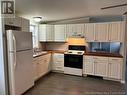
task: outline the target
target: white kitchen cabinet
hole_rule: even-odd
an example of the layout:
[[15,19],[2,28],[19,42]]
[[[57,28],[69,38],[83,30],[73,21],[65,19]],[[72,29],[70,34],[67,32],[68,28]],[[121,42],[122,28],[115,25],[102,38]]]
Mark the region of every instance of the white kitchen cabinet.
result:
[[108,33],[109,29],[108,31],[109,25],[108,23],[96,23],[95,26],[95,41],[100,42],[108,42],[109,41],[108,38]]
[[51,70],[51,63],[50,65],[51,59],[51,54],[47,54],[45,55],[44,55],[37,57],[33,59],[34,68],[35,76],[35,80],[39,79],[41,77],[47,73]]
[[34,80],[37,80],[39,77],[38,69],[39,61],[38,57],[34,58],[33,57],[33,61],[34,73]]
[[94,75],[94,67],[93,56],[84,56],[83,59],[83,74],[85,74],[88,75],[86,74],[90,75]]
[[17,16],[13,18],[6,18],[4,19],[4,23],[5,25],[9,25],[14,26],[21,27],[21,23],[22,25],[21,21],[21,17],[17,17]]
[[124,23],[122,22],[113,22],[109,23],[109,41],[112,42],[122,42],[123,41],[123,37],[124,33],[123,35],[124,29]]
[[66,40],[66,25],[54,25],[54,41],[59,42],[65,42]]
[[23,31],[29,32],[30,30],[30,21],[24,18],[21,19],[22,25],[21,24],[22,28],[22,32]]
[[39,26],[39,34],[38,32],[39,36],[39,41],[45,42],[50,41],[54,41],[54,26],[52,25],[42,24],[40,25]]
[[67,24],[67,37],[74,37],[78,36],[83,37],[84,35],[84,24]]
[[46,40],[46,24],[41,24],[43,25],[39,25],[39,34],[38,32],[39,36],[38,34],[39,40],[40,41],[44,42],[43,41],[45,42]]
[[54,25],[46,25],[46,41],[54,41]]
[[47,55],[40,56],[39,59],[38,71],[39,77],[43,76],[44,75],[50,71],[51,65],[50,67],[51,54],[45,54]]
[[98,76],[107,77],[108,75],[108,57],[95,57],[93,58],[94,62],[94,74]]
[[14,23],[14,19],[12,18],[4,18],[4,24],[7,25],[12,25],[13,27]]
[[14,24],[14,26],[21,27],[22,25],[22,18],[20,17],[15,16],[17,17],[13,18]]
[[122,78],[122,69],[123,59],[121,58],[114,58],[110,57],[109,60],[109,65],[108,69],[109,73],[108,71],[108,76],[109,78],[120,79]]
[[54,53],[52,57],[53,59],[52,66],[52,70],[59,71],[64,71],[64,54]]
[[86,24],[85,25],[84,36],[86,41],[89,42],[94,42],[95,40],[95,24],[93,23],[88,23]]

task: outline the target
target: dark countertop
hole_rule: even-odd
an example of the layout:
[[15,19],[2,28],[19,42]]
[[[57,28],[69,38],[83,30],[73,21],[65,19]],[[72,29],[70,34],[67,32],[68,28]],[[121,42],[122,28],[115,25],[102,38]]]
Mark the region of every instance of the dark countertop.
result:
[[41,52],[33,55],[33,59],[34,58],[45,55],[51,53],[46,51],[45,52]]
[[[123,58],[123,56],[119,54],[106,53],[98,52],[87,52],[85,53],[84,54],[84,55],[97,56],[108,57],[112,57]],[[39,53],[35,55],[33,55],[33,59],[34,58],[45,55],[51,53],[57,53],[64,54],[65,51],[57,50],[49,50],[47,51],[46,51]]]
[[65,51],[57,50],[50,50],[46,51],[43,51],[39,53],[33,55],[33,59],[34,58],[45,55],[51,53],[57,53],[64,54]]
[[87,52],[83,54],[86,55],[97,56],[110,57],[114,57],[123,58],[123,56],[119,54],[106,53],[93,52]]

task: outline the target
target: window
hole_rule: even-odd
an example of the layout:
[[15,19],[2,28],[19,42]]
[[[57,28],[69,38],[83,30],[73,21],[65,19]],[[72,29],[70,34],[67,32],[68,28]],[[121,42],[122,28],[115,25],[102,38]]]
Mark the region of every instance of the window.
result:
[[38,30],[37,32],[38,28],[36,25],[30,25],[30,32],[32,32],[33,44],[33,48],[36,47],[38,47]]

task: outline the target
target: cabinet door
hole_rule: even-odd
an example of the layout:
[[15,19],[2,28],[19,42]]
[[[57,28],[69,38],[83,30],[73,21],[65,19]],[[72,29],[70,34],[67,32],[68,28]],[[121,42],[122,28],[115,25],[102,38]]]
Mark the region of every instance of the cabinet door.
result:
[[67,37],[72,37],[74,34],[74,25],[72,24],[67,24],[67,30],[66,28],[67,32]]
[[83,74],[94,75],[94,68],[93,57],[91,56],[86,56],[84,57],[83,66]]
[[122,63],[123,65],[122,61],[123,63],[122,59],[118,58],[109,58],[109,71],[108,76],[109,78],[120,79],[122,78]]
[[14,26],[21,27],[22,27],[22,18],[20,17],[15,17],[14,20]]
[[60,42],[65,42],[66,40],[66,25],[55,25],[54,28],[55,37],[55,41]]
[[78,37],[79,36],[84,37],[84,26],[85,28],[84,24],[75,24],[75,31]]
[[4,24],[6,25],[10,25],[14,26],[14,19],[12,18],[4,18]]
[[79,36],[83,37],[84,35],[84,24],[68,24],[67,27],[67,37],[72,37]]
[[22,18],[22,31],[24,31],[29,32],[30,30],[30,21],[24,18]]
[[109,26],[109,41],[114,42],[122,42],[123,40],[124,24],[123,22],[112,22],[114,23],[110,23]]
[[95,75],[105,77],[109,76],[108,75],[108,58],[104,57],[94,57],[94,71]]
[[51,63],[50,65],[51,61],[51,54],[48,54],[44,55],[43,59],[44,57],[44,63],[45,73],[49,73],[47,72],[51,71]]
[[43,57],[44,56],[42,56],[40,57],[39,58],[39,63],[37,69],[38,67],[38,73],[39,77],[42,77],[45,73],[45,63],[44,65],[45,61]]
[[57,53],[53,54],[53,61],[52,66],[52,70],[64,71],[64,54],[60,54]]
[[95,24],[95,40],[98,42],[108,42],[108,30],[109,26],[108,28],[109,24],[107,23],[99,23]]
[[33,62],[34,70],[34,80],[37,80],[39,77],[38,70],[38,66],[37,66],[39,62],[38,58],[34,58]]
[[46,25],[39,25],[39,36],[38,34],[39,38],[40,39],[38,40],[43,42],[44,41],[45,43],[46,39]]
[[46,41],[54,41],[54,25],[47,25],[46,28]]
[[95,39],[95,24],[91,23],[92,24],[85,24],[85,27],[84,36],[87,42],[93,42]]

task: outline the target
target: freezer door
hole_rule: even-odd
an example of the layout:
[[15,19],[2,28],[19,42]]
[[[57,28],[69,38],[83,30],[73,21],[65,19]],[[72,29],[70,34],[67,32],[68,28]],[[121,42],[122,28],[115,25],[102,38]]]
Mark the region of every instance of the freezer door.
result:
[[9,95],[20,95],[26,91],[34,85],[34,68],[32,62],[32,50],[27,50],[29,51],[16,52],[16,54],[12,53],[9,54],[9,76],[10,90],[11,94]]
[[9,51],[14,51],[14,50],[18,51],[22,51],[32,49],[32,33],[30,32],[22,32],[18,31],[8,30],[7,33],[7,38]]

